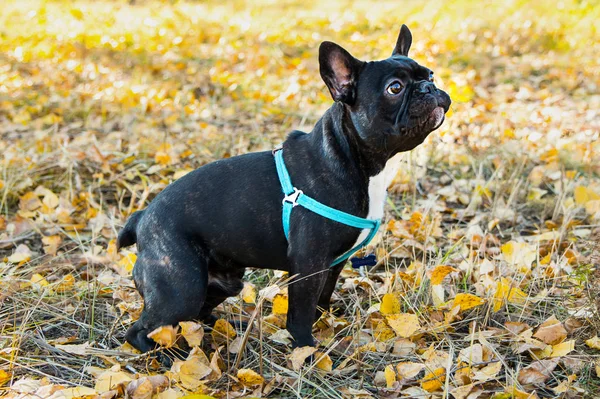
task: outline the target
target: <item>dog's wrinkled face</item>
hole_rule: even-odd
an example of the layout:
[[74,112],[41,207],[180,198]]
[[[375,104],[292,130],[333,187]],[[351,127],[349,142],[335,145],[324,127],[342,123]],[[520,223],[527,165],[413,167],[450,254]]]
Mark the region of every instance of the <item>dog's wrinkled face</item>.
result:
[[433,72],[427,68],[422,66],[407,56],[412,41],[412,37],[407,27],[403,24],[396,46],[391,57],[381,61],[365,62],[357,60],[341,47],[331,42],[325,42],[321,45],[319,58],[322,76],[335,100],[345,103],[363,145],[392,154],[410,150],[423,142],[430,132],[438,128],[442,123],[451,103],[450,97],[433,83]]

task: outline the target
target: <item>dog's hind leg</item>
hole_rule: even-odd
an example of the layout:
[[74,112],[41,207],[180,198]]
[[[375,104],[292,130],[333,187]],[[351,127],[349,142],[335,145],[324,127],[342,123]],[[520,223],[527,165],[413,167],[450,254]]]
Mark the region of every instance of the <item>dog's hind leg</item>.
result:
[[212,313],[215,308],[229,297],[236,296],[241,292],[243,285],[242,278],[244,274],[244,268],[230,268],[224,272],[219,273],[215,272],[211,266],[215,266],[214,269],[218,269],[219,265],[209,265],[207,295],[198,317],[202,321],[207,324],[212,326],[218,318]]
[[195,320],[198,315],[198,309],[202,307],[206,298],[208,277],[206,259],[201,252],[186,242],[179,239],[177,246],[156,242],[161,239],[157,237],[150,243],[139,245],[141,249],[134,268],[133,275],[137,287],[144,300],[144,308],[140,317],[128,331],[126,335],[127,342],[142,352],[146,352],[156,347],[155,342],[147,337],[149,333],[159,327],[169,325],[174,326],[183,321]]

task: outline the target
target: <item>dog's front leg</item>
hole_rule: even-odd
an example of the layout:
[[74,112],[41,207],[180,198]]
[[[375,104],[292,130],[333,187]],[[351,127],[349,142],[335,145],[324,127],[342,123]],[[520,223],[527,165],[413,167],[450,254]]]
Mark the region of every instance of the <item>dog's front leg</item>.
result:
[[313,253],[313,256],[298,256],[292,257],[293,260],[290,269],[290,275],[296,275],[289,286],[289,305],[287,317],[287,328],[293,338],[293,347],[314,346],[314,340],[312,334],[312,327],[315,320],[315,316],[318,302],[326,282],[328,276],[330,260],[323,257],[315,257]]

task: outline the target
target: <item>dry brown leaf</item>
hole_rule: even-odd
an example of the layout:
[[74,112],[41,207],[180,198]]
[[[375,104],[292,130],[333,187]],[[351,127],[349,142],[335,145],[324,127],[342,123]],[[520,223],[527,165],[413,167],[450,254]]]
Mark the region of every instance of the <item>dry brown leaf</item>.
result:
[[113,389],[122,383],[127,383],[133,380],[133,378],[131,374],[121,371],[119,365],[115,365],[110,369],[103,372],[96,377],[95,389],[98,393],[102,393],[107,392]]
[[494,378],[498,375],[502,368],[502,362],[498,361],[487,365],[483,367],[478,370],[473,370],[472,379],[479,382],[486,382]]
[[90,344],[91,343],[87,342],[82,344],[60,345],[58,344],[53,346],[57,347],[56,348],[66,352],[69,353],[78,355],[83,356],[87,355],[86,351],[90,346]]
[[471,384],[465,385],[459,387],[453,388],[450,392],[454,399],[475,399],[480,396],[483,392],[482,388],[477,387],[475,383]]
[[133,399],[151,399],[153,395],[158,393],[168,387],[169,383],[169,379],[163,375],[156,375],[152,376],[146,376],[130,382],[127,386],[126,392],[129,397]]
[[518,335],[524,331],[530,328],[526,323],[519,322],[515,322],[507,321],[504,325],[506,329],[515,335]]
[[393,354],[399,356],[407,356],[415,352],[416,344],[408,339],[404,338],[398,338],[394,343],[392,351]]
[[289,356],[289,360],[291,361],[293,371],[299,371],[305,363],[305,360],[316,352],[316,347],[307,346],[295,348]]
[[549,345],[554,345],[564,341],[567,335],[567,332],[560,321],[555,318],[555,316],[552,316],[539,326],[536,332],[533,337],[538,339]]
[[171,372],[174,378],[179,381],[184,388],[191,390],[195,390],[204,384],[203,379],[213,372],[213,370],[210,366],[204,354],[200,355],[200,351],[193,354],[191,353],[185,361],[177,360],[174,362],[171,368]]
[[556,367],[558,363],[558,359],[551,359],[549,360],[542,360],[534,362],[530,365],[519,372],[518,376],[518,380],[520,384],[527,385],[542,385],[545,381],[551,377],[552,372]]
[[425,365],[421,363],[411,362],[401,362],[396,365],[396,369],[398,380],[402,381],[406,381],[415,378],[425,367]]
[[481,344],[474,344],[471,346],[463,349],[459,352],[458,359],[468,364],[477,363],[481,363],[484,361],[483,356],[483,348]]
[[21,265],[26,262],[30,260],[32,256],[32,252],[27,245],[23,244],[19,244],[13,253],[8,257],[8,261],[16,264]]

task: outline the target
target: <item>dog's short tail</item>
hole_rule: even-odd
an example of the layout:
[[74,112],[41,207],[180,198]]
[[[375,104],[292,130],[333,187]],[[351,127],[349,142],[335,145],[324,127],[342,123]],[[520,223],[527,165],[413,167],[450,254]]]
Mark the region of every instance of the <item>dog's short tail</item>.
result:
[[137,242],[137,236],[136,232],[138,223],[143,215],[143,211],[135,211],[129,218],[124,227],[120,232],[117,239],[117,251],[121,248],[127,247],[132,245]]

